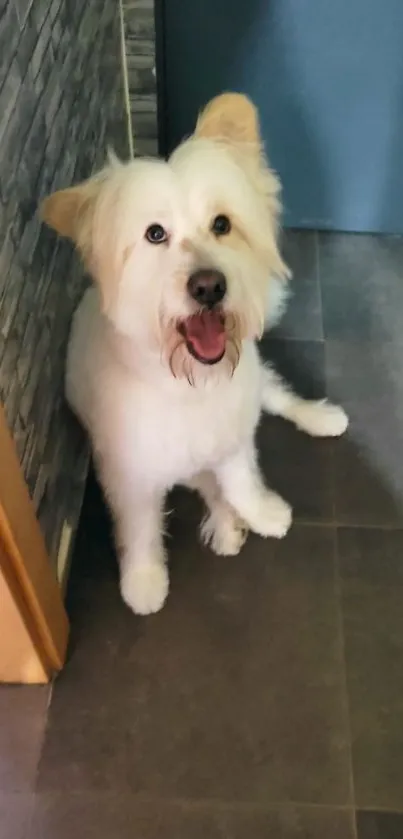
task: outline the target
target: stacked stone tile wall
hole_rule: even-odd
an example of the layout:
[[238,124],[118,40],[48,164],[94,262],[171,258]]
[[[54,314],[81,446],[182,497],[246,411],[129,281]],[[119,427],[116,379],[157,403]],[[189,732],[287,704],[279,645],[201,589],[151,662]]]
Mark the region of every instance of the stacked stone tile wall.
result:
[[53,190],[87,177],[104,160],[108,143],[124,157],[128,156],[127,131],[121,64],[121,32],[118,0],[0,0],[0,394],[28,485],[52,557],[56,556],[63,524],[67,518],[74,530],[80,506],[88,456],[86,440],[64,403],[63,380],[66,343],[72,314],[86,281],[71,246],[58,238],[41,224],[36,211],[41,198]]
[[155,57],[154,0],[124,0],[125,37],[128,73],[129,96],[135,153],[156,156],[158,147],[157,138],[157,106],[156,81],[154,73]]

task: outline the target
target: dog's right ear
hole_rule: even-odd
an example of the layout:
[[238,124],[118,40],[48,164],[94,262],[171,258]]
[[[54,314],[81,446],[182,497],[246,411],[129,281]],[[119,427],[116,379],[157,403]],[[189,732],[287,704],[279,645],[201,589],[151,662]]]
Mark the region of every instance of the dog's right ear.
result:
[[48,197],[43,201],[40,211],[43,221],[61,236],[71,239],[79,251],[87,269],[99,283],[103,308],[106,312],[114,299],[117,287],[114,230],[108,211],[110,201],[103,201],[101,191],[107,184],[110,171],[110,167],[79,185],[58,191]]
[[79,251],[87,269],[99,285],[103,311],[108,312],[117,300],[120,279],[125,259],[125,252],[120,245],[117,223],[118,215],[117,200],[122,178],[115,179],[114,174],[121,164],[114,159],[100,172],[79,185],[56,192],[44,200],[40,209],[42,220],[61,236],[71,239]]
[[99,180],[93,178],[77,186],[58,191],[47,197],[43,202],[40,209],[40,214],[43,221],[60,235],[71,239],[75,244],[79,244],[82,239],[83,226],[87,227],[89,219],[93,211],[99,190]]

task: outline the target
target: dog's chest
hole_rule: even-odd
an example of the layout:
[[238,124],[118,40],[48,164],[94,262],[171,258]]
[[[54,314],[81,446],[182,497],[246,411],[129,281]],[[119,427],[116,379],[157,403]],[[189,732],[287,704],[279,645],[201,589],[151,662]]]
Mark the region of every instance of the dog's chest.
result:
[[157,388],[137,387],[130,393],[122,392],[114,402],[114,413],[119,425],[118,441],[115,436],[114,447],[121,447],[121,458],[130,459],[131,469],[144,475],[152,473],[157,482],[166,487],[188,480],[198,472],[210,468],[227,457],[247,439],[253,435],[260,411],[260,375],[258,357],[252,354],[231,381],[226,381],[212,389],[206,388],[166,392]]
[[156,414],[152,406],[147,419],[147,408],[145,413],[139,437],[149,451],[157,469],[165,473],[168,484],[189,478],[197,472],[210,467],[231,454],[240,444],[243,439],[248,437],[253,433],[258,411],[257,407],[248,402],[248,395],[227,394],[227,399],[215,398],[207,399],[197,405],[179,405],[165,404],[155,405],[160,419],[156,421]]

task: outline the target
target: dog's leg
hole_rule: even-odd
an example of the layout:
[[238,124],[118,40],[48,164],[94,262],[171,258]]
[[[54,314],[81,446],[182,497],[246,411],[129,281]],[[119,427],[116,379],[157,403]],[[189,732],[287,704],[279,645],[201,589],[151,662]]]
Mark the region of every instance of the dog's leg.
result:
[[197,474],[187,486],[192,489],[197,491],[202,497],[207,507],[207,515],[203,518],[200,529],[201,538],[204,544],[209,545],[216,554],[230,556],[238,554],[247,537],[247,528],[245,524],[238,516],[235,511],[224,499],[216,478],[213,472],[206,471]]
[[145,615],[159,611],[165,602],[169,586],[169,580],[163,541],[163,494],[158,492],[141,495],[137,492],[124,491],[120,485],[118,495],[110,499],[116,523],[116,533],[120,550],[120,584],[122,596],[127,605],[137,614]]
[[278,415],[294,423],[296,427],[312,436],[323,437],[336,437],[342,435],[348,426],[348,417],[342,408],[324,400],[305,400],[294,393],[274,370],[265,366],[263,370],[262,407],[265,411],[274,415]]
[[287,532],[291,523],[292,515],[290,506],[277,494],[267,489],[260,474],[256,461],[256,456],[252,440],[249,445],[245,446],[223,463],[216,470],[217,479],[225,499],[245,522],[251,530],[264,537],[283,538]]

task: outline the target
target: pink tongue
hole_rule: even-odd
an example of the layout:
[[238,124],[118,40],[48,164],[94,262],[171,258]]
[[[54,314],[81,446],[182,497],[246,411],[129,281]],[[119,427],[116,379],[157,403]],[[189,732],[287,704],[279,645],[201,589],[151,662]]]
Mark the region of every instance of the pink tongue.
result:
[[213,311],[203,310],[200,314],[194,315],[184,322],[184,328],[187,340],[192,346],[196,353],[202,358],[209,360],[215,359],[224,354],[226,337],[222,315]]

